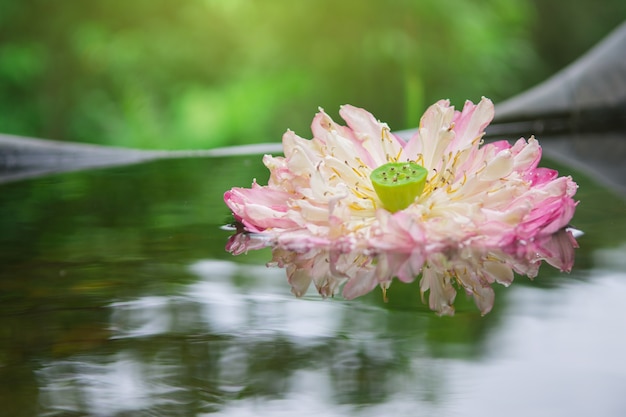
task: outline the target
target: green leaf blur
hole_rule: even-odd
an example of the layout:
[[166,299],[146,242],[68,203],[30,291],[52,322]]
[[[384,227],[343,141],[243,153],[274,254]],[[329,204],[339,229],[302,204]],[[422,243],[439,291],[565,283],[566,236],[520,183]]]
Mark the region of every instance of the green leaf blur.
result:
[[[345,102],[366,108],[395,129],[414,127],[427,104],[446,97],[459,106],[466,99],[476,100],[484,95],[496,100],[506,98],[545,78],[588,48],[626,16],[626,5],[618,0],[607,1],[602,8],[589,0],[578,1],[575,8],[565,1],[505,0],[470,1],[460,0],[331,1],[325,0],[289,2],[285,0],[187,0],[176,2],[162,0],[96,1],[67,0],[62,2],[6,0],[0,6],[0,132],[55,139],[131,147],[168,149],[201,148],[278,140],[288,127],[307,137],[309,123],[319,105],[332,114]],[[584,32],[575,24],[584,20]]]

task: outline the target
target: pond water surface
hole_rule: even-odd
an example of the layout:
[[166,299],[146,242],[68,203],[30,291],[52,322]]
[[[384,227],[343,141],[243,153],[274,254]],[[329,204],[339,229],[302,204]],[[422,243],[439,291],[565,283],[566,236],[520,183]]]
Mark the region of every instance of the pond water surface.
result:
[[463,416],[521,416],[626,415],[626,312],[626,203],[580,174],[572,174],[580,186],[577,197],[580,202],[573,224],[583,230],[574,270],[565,275],[544,264],[534,282],[519,276],[510,288],[497,287],[494,311],[482,318],[470,299],[458,295],[455,317],[439,317],[420,301],[419,286],[393,283],[386,304],[379,290],[357,300],[321,299],[314,291],[299,299],[292,295],[283,270],[264,266],[271,256],[267,249],[234,258],[223,250],[230,233],[219,228],[231,220],[221,197],[231,186],[249,186],[253,177],[263,184],[268,178],[259,156],[159,160],[137,165],[55,175],[0,186],[0,416],[200,416],[214,414],[228,416]]

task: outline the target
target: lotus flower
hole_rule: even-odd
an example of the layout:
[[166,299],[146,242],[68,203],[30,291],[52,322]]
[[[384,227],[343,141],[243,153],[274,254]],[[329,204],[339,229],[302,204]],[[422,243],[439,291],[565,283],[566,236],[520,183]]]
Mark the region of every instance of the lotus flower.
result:
[[[311,140],[304,139],[288,130],[283,137],[284,157],[265,156],[263,160],[270,173],[268,186],[260,186],[254,181],[251,188],[234,188],[225,193],[225,201],[244,230],[262,236],[264,244],[289,252],[325,251],[335,256],[357,253],[375,258],[384,253],[403,262],[392,262],[396,277],[409,282],[422,272],[421,289],[431,293],[430,306],[445,315],[454,297],[453,281],[471,294],[484,294],[494,281],[510,282],[513,272],[533,276],[543,258],[565,272],[571,270],[576,242],[570,231],[565,230],[575,211],[576,203],[573,199],[577,186],[570,177],[558,177],[557,171],[538,167],[542,150],[534,138],[518,140],[512,145],[505,141],[482,144],[484,130],[494,116],[494,106],[484,97],[478,104],[467,102],[460,112],[443,99],[427,109],[415,134],[406,142],[392,134],[388,126],[378,121],[368,111],[347,105],[341,107],[340,114],[348,126],[337,125],[322,109],[313,119]],[[370,292],[378,284],[385,286],[391,278],[376,273],[365,278],[346,267],[342,274],[348,278],[342,294],[348,299]],[[333,295],[338,285],[318,286],[323,295]],[[244,245],[232,241],[227,249],[236,252]],[[471,274],[472,261],[475,268],[493,272]],[[447,293],[442,297],[432,295],[437,291]],[[446,301],[438,307],[441,298]]]

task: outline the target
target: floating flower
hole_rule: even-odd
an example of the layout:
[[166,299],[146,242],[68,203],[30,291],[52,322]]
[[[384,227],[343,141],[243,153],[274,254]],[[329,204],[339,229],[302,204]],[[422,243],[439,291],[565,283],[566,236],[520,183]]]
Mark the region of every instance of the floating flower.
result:
[[[284,157],[265,156],[263,160],[270,172],[269,185],[261,186],[254,181],[250,189],[234,188],[225,193],[225,201],[244,230],[262,236],[264,244],[296,254],[329,253],[350,260],[349,254],[356,253],[380,263],[382,254],[388,258],[406,260],[390,263],[395,274],[359,274],[352,269],[366,258],[330,263],[346,280],[342,295],[351,298],[367,293],[380,283],[384,288],[393,276],[408,282],[420,274],[422,291],[430,290],[430,306],[442,313],[447,313],[455,294],[453,283],[476,296],[479,307],[494,281],[510,282],[513,271],[533,277],[542,258],[562,270],[571,270],[576,241],[566,227],[573,216],[576,204],[573,199],[577,186],[570,177],[558,177],[557,171],[538,167],[542,150],[535,139],[520,139],[512,145],[505,141],[482,144],[484,129],[493,118],[494,108],[490,100],[483,98],[477,105],[467,101],[461,112],[455,111],[448,101],[439,101],[427,110],[415,135],[406,142],[392,134],[388,126],[378,121],[365,110],[345,105],[339,111],[348,126],[338,125],[321,109],[312,122],[313,140],[304,139],[288,130],[283,137]],[[322,295],[332,295],[339,286],[317,285]],[[229,244],[229,250],[236,253],[244,245],[235,241]],[[294,293],[301,293],[296,284]]]

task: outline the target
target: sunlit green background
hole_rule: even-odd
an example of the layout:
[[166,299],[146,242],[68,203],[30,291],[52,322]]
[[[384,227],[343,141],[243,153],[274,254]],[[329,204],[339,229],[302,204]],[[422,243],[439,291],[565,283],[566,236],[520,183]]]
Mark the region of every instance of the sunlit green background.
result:
[[396,0],[392,1],[328,0],[187,0],[174,2],[166,0],[63,0],[3,0],[0,4],[0,132],[55,139],[131,147],[173,149],[198,148],[278,140],[288,127],[307,137],[310,120],[319,105],[334,115],[340,104],[349,103],[366,108],[396,129],[414,127],[426,105],[440,98],[451,98],[456,104],[485,95],[498,101],[534,85],[575,59],[626,18],[626,3],[622,0],[579,0],[574,4],[565,0]]

